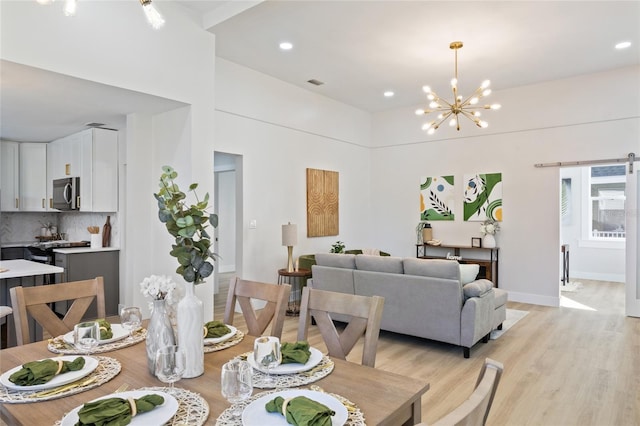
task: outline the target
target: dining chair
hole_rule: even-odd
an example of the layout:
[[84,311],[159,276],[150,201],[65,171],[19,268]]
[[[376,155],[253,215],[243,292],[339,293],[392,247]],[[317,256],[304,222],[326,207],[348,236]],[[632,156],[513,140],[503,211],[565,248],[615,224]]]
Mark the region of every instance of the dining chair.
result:
[[[281,338],[285,316],[291,290],[291,286],[287,284],[274,284],[245,280],[233,276],[230,282],[226,305],[225,306],[224,323],[232,326],[234,318],[236,302],[239,304],[248,329],[248,334],[254,336],[261,336],[272,323],[270,335]],[[253,304],[254,301],[262,301],[267,303],[262,308],[256,309]]]
[[[94,299],[96,300],[98,318],[105,318],[105,302],[103,276],[92,279],[48,285],[28,287],[17,286],[10,289],[10,293],[13,309],[17,345],[31,343],[28,316],[30,316],[38,323],[53,337],[65,334],[73,330],[74,326],[81,321],[84,315]],[[49,305],[55,302],[68,301],[74,300],[67,312],[62,319],[57,316]]]
[[[307,340],[309,326],[313,318],[327,347],[329,356],[346,360],[346,358],[364,333],[364,345],[362,357],[362,364],[367,366],[374,367],[384,302],[384,298],[379,296],[365,296],[327,291],[304,287],[302,295],[299,326],[297,340]],[[339,332],[331,318],[331,314],[338,314],[347,319],[347,326]]]
[[[478,377],[474,391],[471,394],[463,403],[431,426],[481,426],[485,425],[496,391],[499,382],[504,368],[502,363],[488,358],[486,358]],[[421,423],[418,426],[427,424]]]

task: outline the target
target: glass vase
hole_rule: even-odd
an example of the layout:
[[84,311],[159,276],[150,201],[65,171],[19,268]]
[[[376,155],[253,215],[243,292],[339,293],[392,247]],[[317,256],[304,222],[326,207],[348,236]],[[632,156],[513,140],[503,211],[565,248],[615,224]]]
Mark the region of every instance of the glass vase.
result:
[[185,353],[186,363],[184,378],[191,378],[199,376],[204,373],[204,348],[203,328],[204,322],[203,303],[195,294],[194,283],[185,282],[185,295],[178,304],[177,311],[178,344]]
[[153,300],[153,308],[147,329],[146,348],[148,368],[150,373],[155,377],[155,365],[156,353],[159,348],[175,345],[175,338],[173,330],[170,323],[165,304],[165,300],[161,299],[159,300]]

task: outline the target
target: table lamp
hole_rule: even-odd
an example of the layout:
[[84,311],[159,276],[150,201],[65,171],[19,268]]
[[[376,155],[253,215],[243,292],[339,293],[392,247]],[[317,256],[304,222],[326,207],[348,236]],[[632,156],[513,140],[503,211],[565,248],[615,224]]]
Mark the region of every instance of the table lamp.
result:
[[288,250],[288,261],[287,272],[293,272],[294,270],[292,252],[293,254],[293,246],[297,244],[297,225],[289,223],[282,226],[282,245],[287,246]]

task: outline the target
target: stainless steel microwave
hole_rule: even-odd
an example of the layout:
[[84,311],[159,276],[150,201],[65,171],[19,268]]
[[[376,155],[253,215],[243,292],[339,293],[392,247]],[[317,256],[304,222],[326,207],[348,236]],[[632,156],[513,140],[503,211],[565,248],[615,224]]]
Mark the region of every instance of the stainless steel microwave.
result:
[[53,180],[53,193],[52,208],[63,211],[71,211],[80,209],[80,177],[68,177],[70,178],[65,178]]

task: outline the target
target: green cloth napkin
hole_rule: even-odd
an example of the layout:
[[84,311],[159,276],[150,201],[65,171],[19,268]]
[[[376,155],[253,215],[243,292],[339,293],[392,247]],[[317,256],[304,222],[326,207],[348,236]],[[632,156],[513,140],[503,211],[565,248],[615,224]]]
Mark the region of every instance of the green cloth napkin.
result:
[[[52,359],[45,359],[47,360],[29,362],[23,365],[21,369],[11,375],[8,379],[13,383],[20,386],[31,386],[43,384],[49,382],[56,374],[59,367],[59,363]],[[72,361],[63,361],[63,366],[58,374],[63,374],[67,372],[81,370],[85,364],[85,359],[82,357],[78,357]]]
[[282,359],[281,364],[294,363],[306,364],[310,357],[311,353],[309,349],[309,345],[307,341],[298,341],[294,343],[284,342],[281,345],[281,349]]
[[[123,398],[115,397],[87,403],[79,410],[78,414],[79,420],[74,426],[92,425],[99,426],[124,426],[129,424],[132,420],[131,411],[131,406],[128,400]],[[147,412],[164,403],[164,398],[160,395],[154,394],[150,394],[134,400],[136,405],[137,415]]]
[[[331,426],[332,422],[331,417],[336,413],[328,407],[322,404],[303,396],[299,396],[290,400],[286,407],[286,417],[287,423],[297,426]],[[265,407],[268,412],[276,412],[282,414],[282,406],[285,400],[279,396],[268,402]]]
[[105,340],[113,338],[113,334],[110,323],[104,319],[97,320],[98,323],[100,328],[100,340]]
[[223,322],[219,321],[210,321],[205,324],[204,327],[207,331],[204,338],[215,338],[223,336],[231,332],[230,328],[226,326]]

